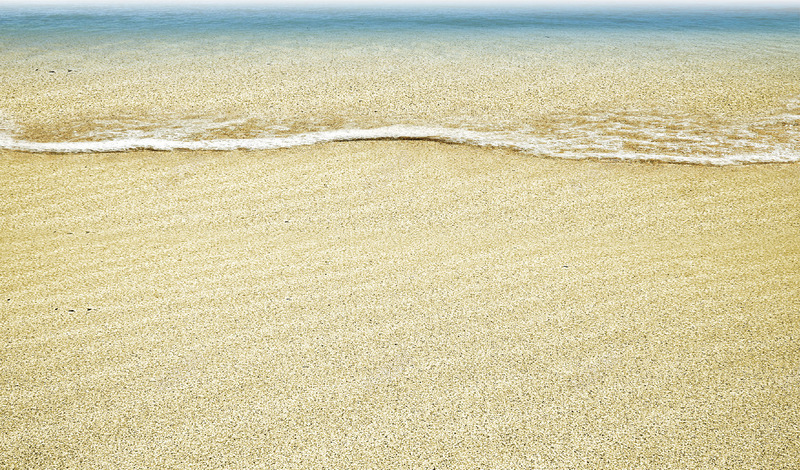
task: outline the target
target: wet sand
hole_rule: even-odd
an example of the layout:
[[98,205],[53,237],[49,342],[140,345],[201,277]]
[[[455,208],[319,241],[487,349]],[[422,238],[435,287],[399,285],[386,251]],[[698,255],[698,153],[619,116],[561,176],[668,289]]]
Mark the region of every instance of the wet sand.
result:
[[169,42],[133,53],[127,48],[90,54],[77,47],[37,54],[11,51],[0,59],[0,79],[6,86],[0,93],[0,135],[36,142],[91,141],[118,138],[152,137],[185,140],[247,138],[349,128],[368,129],[398,124],[489,131],[517,131],[545,141],[557,135],[568,150],[582,154],[605,148],[606,153],[637,152],[653,155],[713,155],[760,153],[770,150],[796,154],[800,108],[800,63],[790,41],[770,47],[744,43],[713,53],[689,41],[677,50],[657,42],[602,47],[589,40],[583,47],[573,42],[523,47],[512,42],[485,50],[448,43],[385,51],[364,46],[343,50],[336,47],[276,51],[240,46],[219,56],[190,41],[181,48]]
[[800,164],[723,167],[539,159],[513,152],[425,142],[346,142],[284,150],[248,152],[145,152],[86,155],[40,155],[0,151],[0,301],[0,468],[791,468],[800,457]]

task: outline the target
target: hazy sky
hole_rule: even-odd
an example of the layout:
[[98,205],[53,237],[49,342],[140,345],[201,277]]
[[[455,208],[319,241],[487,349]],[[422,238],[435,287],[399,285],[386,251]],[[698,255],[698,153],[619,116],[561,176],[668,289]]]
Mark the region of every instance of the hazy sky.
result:
[[119,1],[107,0],[0,0],[0,6],[5,4],[26,5],[113,5],[117,6],[152,5],[240,5],[319,6],[413,6],[417,5],[466,6],[574,6],[639,6],[643,7],[657,5],[666,6],[758,7],[769,6],[796,7],[800,6],[800,0],[652,0],[648,1],[636,0],[536,0],[532,1],[512,0],[483,1],[479,0],[385,0],[369,1],[335,0],[324,1],[316,0],[169,0],[123,0]]

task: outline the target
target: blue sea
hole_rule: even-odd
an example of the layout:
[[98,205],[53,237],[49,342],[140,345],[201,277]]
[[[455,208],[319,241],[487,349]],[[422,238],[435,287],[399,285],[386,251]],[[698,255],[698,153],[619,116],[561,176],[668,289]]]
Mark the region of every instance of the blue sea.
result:
[[337,140],[424,139],[472,145],[509,148],[543,157],[642,160],[714,164],[800,161],[800,9],[638,9],[618,8],[356,8],[134,7],[0,7],[0,149],[28,152],[106,152],[142,149],[252,150],[308,145]]

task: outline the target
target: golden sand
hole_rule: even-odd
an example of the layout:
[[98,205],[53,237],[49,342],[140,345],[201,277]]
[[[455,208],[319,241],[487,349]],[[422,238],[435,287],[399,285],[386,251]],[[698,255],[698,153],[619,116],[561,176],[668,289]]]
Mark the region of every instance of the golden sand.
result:
[[719,167],[535,159],[510,152],[422,142],[349,142],[276,151],[213,153],[194,152],[63,155],[0,153],[0,468],[418,468],[422,469],[527,468],[792,468],[800,455],[800,165]]

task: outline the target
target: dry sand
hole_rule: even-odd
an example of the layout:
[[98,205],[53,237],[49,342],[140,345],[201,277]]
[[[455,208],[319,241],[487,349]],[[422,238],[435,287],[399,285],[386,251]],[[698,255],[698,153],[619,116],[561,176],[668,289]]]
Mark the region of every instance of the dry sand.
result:
[[536,468],[797,468],[800,448],[800,165],[713,167],[538,159],[510,152],[422,142],[352,142],[265,152],[189,152],[51,156],[0,152],[0,468],[417,468],[421,469]]

